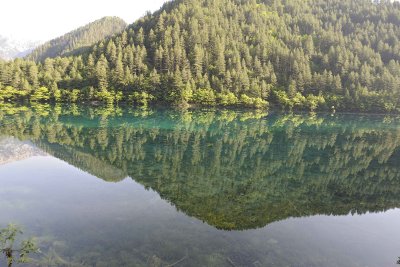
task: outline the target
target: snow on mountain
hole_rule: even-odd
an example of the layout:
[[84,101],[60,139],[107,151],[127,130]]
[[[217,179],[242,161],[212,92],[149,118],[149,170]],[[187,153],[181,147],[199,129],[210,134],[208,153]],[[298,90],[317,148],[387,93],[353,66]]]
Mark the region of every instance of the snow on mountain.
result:
[[15,58],[18,58],[23,57],[30,53],[36,47],[41,44],[41,42],[33,41],[26,41],[16,40],[12,38],[0,35],[0,58],[6,60],[11,60]]

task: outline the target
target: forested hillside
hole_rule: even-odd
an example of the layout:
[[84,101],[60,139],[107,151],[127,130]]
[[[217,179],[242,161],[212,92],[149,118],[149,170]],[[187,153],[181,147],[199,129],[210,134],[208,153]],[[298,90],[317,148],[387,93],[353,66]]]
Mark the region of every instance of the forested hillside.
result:
[[124,100],[144,105],[152,101],[173,104],[239,105],[263,108],[276,104],[286,109],[375,111],[380,112],[399,112],[400,80],[400,4],[396,2],[361,0],[199,0],[177,0],[166,4],[156,13],[146,15],[115,37],[105,39],[78,55],[45,60],[41,63],[19,60],[9,63],[0,63],[1,97],[6,100],[27,99],[34,101],[63,101],[94,100],[112,103]]
[[26,58],[35,61],[42,61],[47,58],[53,58],[59,56],[73,55],[83,51],[103,39],[123,31],[127,25],[123,20],[117,17],[105,17],[87,25],[70,32],[58,38],[52,40],[40,46],[30,53]]

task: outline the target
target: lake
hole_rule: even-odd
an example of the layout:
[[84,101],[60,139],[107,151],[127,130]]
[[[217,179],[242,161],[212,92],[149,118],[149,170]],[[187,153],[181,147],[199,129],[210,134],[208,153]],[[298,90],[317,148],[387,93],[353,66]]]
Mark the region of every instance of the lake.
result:
[[[282,114],[274,112],[211,109],[179,110],[156,108],[148,109],[36,105],[27,108],[3,105],[0,110],[0,227],[12,222],[22,226],[26,237],[34,236],[42,253],[34,256],[34,263],[43,266],[396,266],[400,250],[400,118],[394,116],[339,114]],[[5,264],[1,257],[0,266]]]

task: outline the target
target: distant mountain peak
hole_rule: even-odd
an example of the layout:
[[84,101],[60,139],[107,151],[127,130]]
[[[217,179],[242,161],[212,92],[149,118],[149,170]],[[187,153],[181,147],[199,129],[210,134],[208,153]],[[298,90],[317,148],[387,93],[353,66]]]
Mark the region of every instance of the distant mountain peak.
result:
[[23,41],[15,39],[11,37],[5,36],[0,35],[0,58],[6,60],[12,60],[12,59],[26,56],[29,53],[36,47],[41,43],[37,41]]
[[72,55],[89,47],[99,41],[123,31],[127,25],[125,21],[118,17],[106,16],[70,32],[64,35],[49,41],[38,47],[27,56],[27,59],[38,61],[42,61],[47,58],[53,58],[59,56],[65,56]]

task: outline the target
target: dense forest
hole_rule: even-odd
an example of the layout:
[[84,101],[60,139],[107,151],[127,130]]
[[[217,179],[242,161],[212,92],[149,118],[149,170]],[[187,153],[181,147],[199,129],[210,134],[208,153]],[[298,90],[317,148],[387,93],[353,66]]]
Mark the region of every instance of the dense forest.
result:
[[26,58],[26,59],[38,62],[45,60],[47,58],[54,58],[60,56],[65,56],[78,54],[91,46],[104,39],[111,36],[122,32],[126,28],[127,24],[121,19],[117,17],[105,17],[95,21],[53,40],[49,41],[33,50]]
[[143,105],[153,102],[161,102],[175,105],[198,104],[202,105],[241,106],[263,108],[277,106],[287,109],[392,112],[400,112],[400,3],[390,1],[350,0],[199,0],[177,0],[167,3],[157,12],[147,14],[117,35],[100,41],[86,50],[73,56],[49,58],[37,63],[27,60],[17,60],[0,63],[0,100],[13,101],[17,100],[39,102],[54,101],[58,102],[101,101],[111,104],[123,101]]
[[269,223],[287,218],[323,214],[345,215],[352,213],[376,212],[398,207],[400,203],[400,176],[397,159],[400,155],[400,130],[396,127],[398,118],[390,117],[375,117],[292,115],[279,116],[267,115],[263,112],[239,112],[230,110],[184,111],[107,108],[53,107],[37,104],[31,109],[24,107],[19,109],[3,108],[1,112],[0,136],[13,136],[22,140],[29,140],[42,150],[106,181],[117,182],[129,177],[155,191],[182,211],[220,229],[238,230],[262,227]]

